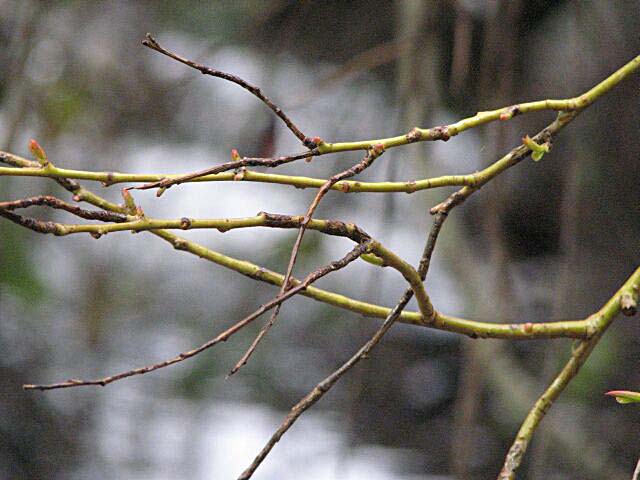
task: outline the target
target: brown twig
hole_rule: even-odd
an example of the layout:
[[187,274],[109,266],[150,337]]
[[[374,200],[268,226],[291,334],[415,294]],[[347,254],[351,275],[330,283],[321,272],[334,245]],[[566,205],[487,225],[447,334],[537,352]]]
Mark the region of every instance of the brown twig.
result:
[[[319,204],[322,199],[336,182],[355,176],[360,173],[370,166],[384,151],[384,147],[376,145],[370,150],[360,162],[346,170],[331,177],[318,191],[307,211],[301,226],[300,226],[296,240],[293,247],[283,283],[280,292],[281,295],[289,288],[289,284],[302,241],[306,228]],[[243,365],[245,365],[261,340],[274,325],[280,310],[280,306],[277,306],[268,321],[262,328],[250,346],[245,353],[229,372],[228,376],[234,375]]]
[[200,353],[227,339],[266,312],[287,300],[306,288],[319,279],[346,266],[360,257],[369,247],[370,239],[356,246],[356,247],[339,260],[320,267],[311,273],[296,286],[280,294],[268,302],[262,305],[255,311],[218,335],[195,349],[181,353],[171,358],[161,362],[127,371],[117,374],[93,380],[86,380],[72,379],[62,382],[44,385],[27,384],[22,387],[26,390],[48,390],[84,386],[105,386],[113,382],[132,376],[145,374],[183,361]]
[[60,235],[64,235],[64,225],[50,221],[44,221],[14,213],[12,210],[34,206],[48,206],[52,208],[64,210],[85,219],[96,220],[104,222],[111,222],[120,223],[128,221],[126,215],[106,211],[102,210],[98,211],[86,210],[71,204],[65,202],[52,196],[37,196],[19,200],[6,202],[0,202],[0,215],[15,223],[38,233]]
[[97,220],[105,222],[112,222],[119,223],[127,221],[127,217],[121,214],[100,210],[87,210],[66,202],[53,196],[45,195],[41,195],[13,201],[0,202],[0,209],[7,210],[12,210],[31,207],[32,206],[47,206],[56,209],[64,210],[77,216],[89,220]]
[[318,148],[313,149],[299,154],[270,158],[258,158],[246,157],[202,170],[184,175],[176,178],[166,179],[160,181],[148,183],[134,188],[140,190],[155,188],[166,189],[172,186],[196,179],[203,176],[216,174],[231,170],[249,166],[261,166],[273,168],[286,163],[315,156],[319,154]]
[[[374,335],[359,351],[337,370],[314,387],[312,391],[293,407],[275,432],[251,464],[240,476],[238,480],[248,480],[284,434],[303,413],[320,399],[341,377],[367,355],[379,342],[400,315],[413,295],[412,289],[408,289]],[[481,179],[473,186],[466,186],[454,192],[442,202],[432,208],[429,212],[435,217],[432,226],[421,260],[418,272],[423,282],[426,277],[435,245],[442,227],[452,209],[461,204],[482,186],[508,168],[518,163],[531,154],[529,149],[521,145],[514,149],[502,159],[505,163],[485,178]],[[537,141],[543,140],[549,141],[554,134],[574,118],[575,114],[561,114],[554,122],[540,132],[533,138]]]
[[306,146],[310,148],[317,146],[314,140],[304,135],[301,131],[283,111],[283,110],[279,107],[265,95],[262,92],[260,88],[250,83],[235,75],[220,71],[206,66],[180,56],[162,47],[152,35],[147,33],[145,38],[142,42],[143,45],[167,56],[175,60],[199,71],[203,74],[212,76],[232,82],[238,85],[248,91],[259,99],[281,119],[292,133]]
[[[237,480],[246,480],[250,478],[281,438],[302,414],[324,396],[347,372],[361,361],[366,358],[396,321],[413,296],[413,291],[410,287],[404,293],[396,305],[386,318],[381,326],[369,340],[346,362],[331,374],[319,383],[302,399],[293,407],[275,432],[247,469],[239,476]],[[430,262],[440,230],[448,214],[441,212],[435,216],[429,236],[424,249],[419,268],[420,277],[424,280],[428,272]]]

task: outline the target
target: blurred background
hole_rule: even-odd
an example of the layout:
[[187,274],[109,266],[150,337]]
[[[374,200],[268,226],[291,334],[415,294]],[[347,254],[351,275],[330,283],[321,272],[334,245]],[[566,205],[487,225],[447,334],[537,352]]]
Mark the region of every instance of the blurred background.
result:
[[[152,32],[166,48],[251,81],[285,109],[307,135],[338,141],[390,136],[421,126],[446,124],[474,113],[518,102],[579,95],[630,60],[640,49],[640,2],[631,0],[594,1],[249,1],[102,2],[0,0],[0,149],[28,157],[27,140],[36,137],[56,166],[89,170],[167,173],[188,172],[228,160],[231,147],[250,157],[299,152],[298,141],[253,97],[235,85],[203,75],[140,46],[146,32]],[[225,381],[225,376],[257,332],[261,321],[205,354],[173,367],[99,388],[24,393],[20,385],[101,376],[159,361],[200,344],[273,297],[278,290],[174,249],[151,234],[113,234],[96,241],[87,236],[45,237],[2,220],[0,232],[0,477],[14,479],[58,478],[199,479],[235,478],[250,462],[293,404],[367,340],[380,322],[298,297],[284,304],[279,321],[242,372]],[[602,306],[639,264],[640,75],[634,75],[597,102],[557,137],[553,150],[541,163],[526,161],[488,185],[450,217],[439,240],[426,286],[438,310],[487,321],[541,321],[582,318]],[[569,356],[570,341],[517,342],[483,341],[397,324],[369,360],[352,371],[283,438],[254,477],[258,479],[494,479],[525,414]],[[640,412],[603,396],[608,389],[640,389],[640,335],[635,318],[620,318],[537,431],[519,479],[629,479],[640,452]],[[447,142],[417,144],[388,151],[362,180],[408,180],[480,170],[553,120],[554,114],[544,111],[469,131]],[[150,191],[134,195],[151,217],[234,217],[260,212],[302,214],[316,192],[266,184],[221,182],[177,186],[158,199]],[[355,222],[412,263],[417,263],[431,221],[427,210],[451,193],[446,189],[409,194],[328,194],[316,216]],[[295,231],[186,232],[185,236],[216,250],[284,273]],[[321,287],[391,307],[406,287],[397,274],[359,262],[318,283]],[[346,253],[350,242],[308,232],[296,270],[298,276]],[[326,178],[360,160],[355,151],[282,167],[281,172]],[[3,201],[44,193],[70,198],[53,182],[35,178],[0,177]],[[108,188],[86,185],[116,202],[119,186]],[[41,210],[28,213],[74,223],[74,218]]]

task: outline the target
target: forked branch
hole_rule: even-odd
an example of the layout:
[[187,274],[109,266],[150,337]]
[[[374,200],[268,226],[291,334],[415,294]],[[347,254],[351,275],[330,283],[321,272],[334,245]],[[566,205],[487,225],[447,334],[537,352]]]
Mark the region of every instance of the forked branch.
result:
[[183,352],[167,360],[143,367],[130,370],[117,374],[93,380],[86,380],[72,379],[62,382],[45,385],[23,384],[24,390],[48,390],[84,386],[105,386],[113,382],[132,376],[145,374],[186,360],[218,344],[227,340],[234,334],[249,324],[267,311],[281,304],[324,276],[343,268],[361,256],[367,249],[370,241],[365,241],[340,259],[317,269],[311,273],[299,284],[262,305],[255,311],[218,335],[195,349]]
[[[234,75],[211,68],[175,54],[160,45],[151,35],[147,35],[144,45],[205,74],[231,81],[253,94],[266,105],[309,150],[299,154],[269,158],[232,157],[233,161],[188,174],[137,174],[72,170],[55,167],[35,140],[30,147],[37,163],[6,152],[0,152],[0,160],[12,167],[0,167],[0,176],[35,176],[51,178],[72,194],[75,202],[85,201],[101,210],[87,210],[51,196],[40,196],[0,203],[0,216],[36,232],[60,236],[87,232],[96,238],[117,231],[148,231],[174,247],[248,276],[280,287],[279,293],[252,313],[202,345],[161,362],[94,380],[74,380],[46,385],[24,385],[25,389],[45,390],[94,385],[105,385],[121,379],[154,371],[186,360],[225,340],[269,310],[274,312],[245,354],[231,371],[235,372],[246,362],[258,344],[275,322],[282,303],[297,294],[369,316],[386,319],[373,337],[338,369],[322,381],[292,409],[251,465],[239,478],[248,479],[275,445],[301,414],[318,401],[346,373],[370,353],[397,320],[479,338],[532,339],[565,337],[580,339],[568,363],[532,408],[507,455],[499,480],[512,480],[536,428],[549,407],[575,375],[619,312],[631,315],[636,312],[640,287],[640,268],[636,270],[623,286],[598,312],[583,320],[541,323],[497,324],[453,317],[437,312],[423,286],[439,233],[450,212],[485,185],[507,170],[531,156],[538,161],[549,149],[551,140],[586,108],[640,67],[640,55],[593,88],[577,97],[561,100],[545,100],[523,103],[477,114],[454,123],[430,128],[415,128],[403,135],[372,140],[332,143],[305,136],[286,114],[257,87]],[[76,180],[100,181],[105,186],[121,183],[146,183],[138,189],[158,188],[158,195],[173,185],[189,182],[230,181],[265,182],[320,189],[303,217],[261,212],[253,217],[212,219],[158,219],[147,217],[131,196],[128,188],[123,190],[124,205],[115,204],[80,185]],[[481,171],[466,175],[452,175],[405,182],[363,182],[347,180],[368,168],[386,149],[422,141],[446,140],[464,131],[490,122],[508,120],[520,114],[545,110],[558,111],[557,119],[532,138],[525,136],[522,143]],[[330,189],[345,192],[410,192],[445,186],[461,187],[430,210],[434,218],[418,269],[386,248],[355,224],[312,218],[319,204]],[[207,228],[222,231],[252,227],[293,228],[299,230],[285,274],[281,275],[245,261],[230,257],[178,236],[167,230]],[[344,267],[366,254],[374,254],[374,263],[396,269],[410,286],[393,309],[363,302],[312,286],[319,279]],[[299,281],[292,276],[305,229],[348,238],[358,245],[340,260],[318,268]],[[310,157],[351,150],[366,150],[366,155],[358,164],[326,180],[249,171],[247,167],[273,167]],[[34,206],[51,207],[97,223],[68,224],[41,220],[16,213],[20,209]],[[420,312],[404,311],[413,295],[417,301]]]

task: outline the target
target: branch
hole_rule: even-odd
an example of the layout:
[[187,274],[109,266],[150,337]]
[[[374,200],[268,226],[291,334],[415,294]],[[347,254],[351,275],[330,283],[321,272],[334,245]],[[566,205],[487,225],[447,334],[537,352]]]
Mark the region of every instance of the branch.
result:
[[597,312],[588,319],[592,324],[593,335],[589,339],[580,341],[578,345],[573,349],[570,359],[543,394],[536,402],[524,421],[515,439],[506,456],[502,470],[498,476],[498,480],[515,480],[515,473],[521,462],[533,435],[537,427],[548,410],[573,378],[577,375],[580,369],[606,330],[621,311],[621,300],[627,295],[637,296],[640,285],[640,268],[638,268],[623,285],[619,291]]
[[[380,144],[386,149],[418,141],[445,140],[466,130],[497,120],[507,120],[522,113],[546,110],[579,113],[640,67],[640,56],[638,56],[593,88],[578,97],[564,100],[545,100],[520,104],[477,114],[449,125],[422,129],[417,128],[404,135],[393,137],[354,142],[334,143],[312,142],[309,153],[271,159],[242,159],[269,166],[270,161],[275,163],[281,159],[299,159],[303,154],[307,156],[370,148],[375,145]],[[37,163],[26,160],[6,152],[0,152],[0,160],[18,166],[25,167],[25,161],[33,168],[20,169],[0,167],[0,176],[40,176],[56,178],[68,178],[100,181],[108,185],[124,182],[151,182],[157,184],[164,181],[170,182],[182,178],[179,183],[188,181],[183,177],[194,175],[189,181],[222,181],[239,180],[234,173],[203,174],[204,171],[186,175],[170,174],[136,174],[112,172],[95,172],[54,168],[45,169],[39,168]],[[410,193],[420,190],[445,186],[473,186],[475,175],[452,175],[407,182],[337,182],[331,189],[353,192],[403,192]],[[327,180],[295,176],[266,174],[246,171],[240,180],[291,185],[300,188],[317,188],[322,186]],[[229,164],[222,164],[228,169]]]
[[[0,167],[0,176],[41,177],[86,180],[100,182],[107,186],[122,183],[137,183],[150,182],[137,189],[162,187],[180,179],[177,183],[196,182],[221,182],[225,181],[267,183],[292,186],[300,189],[321,187],[327,183],[327,179],[299,176],[264,173],[245,169],[241,170],[241,174],[230,172],[203,175],[184,180],[185,175],[177,174],[165,174],[109,172],[101,172],[67,169],[52,167],[45,171],[36,163],[7,152],[0,151],[0,161],[14,165],[19,168]],[[343,180],[332,185],[329,189],[345,193],[411,193],[429,189],[452,186],[474,186],[478,174],[488,169],[472,174],[450,175],[414,180],[391,182],[370,182]],[[255,159],[265,161],[274,159]]]
[[548,110],[563,112],[580,112],[614,87],[630,74],[640,67],[640,55],[630,61],[607,78],[588,91],[577,97],[561,100],[543,100],[518,104],[490,111],[479,112],[475,115],[458,121],[452,124],[423,129],[417,127],[405,134],[393,137],[351,142],[333,143],[323,143],[319,146],[320,154],[366,149],[376,144],[382,144],[387,149],[416,142],[441,140],[446,141],[450,138],[467,130],[498,120],[503,121],[508,120],[520,114]]
[[[575,320],[541,323],[498,324],[490,322],[481,322],[454,317],[437,312],[436,320],[430,324],[426,323],[419,312],[402,311],[399,322],[429,327],[461,334],[474,338],[489,338],[519,340],[554,338],[587,338],[589,334],[589,325],[583,320]],[[282,287],[284,276],[249,262],[230,257],[178,236],[164,229],[157,229],[150,232],[169,243],[177,250],[185,251],[254,279]],[[311,286],[300,294],[318,301],[374,318],[386,318],[391,312],[390,308],[361,301]],[[72,180],[57,177],[56,181],[67,190],[74,194],[74,201],[85,201],[100,208],[118,213],[126,213],[126,209],[122,206],[108,201]],[[28,169],[34,162],[13,156],[9,158],[0,158],[18,167],[23,165]],[[343,224],[337,229],[345,231],[356,230],[354,224]],[[292,278],[291,283],[297,284],[298,280]],[[56,168],[50,163],[49,168]],[[312,220],[311,225],[318,221]]]
[[[284,293],[288,287],[306,228],[310,221],[321,200],[328,192],[332,186],[341,180],[352,177],[360,173],[373,164],[374,161],[384,152],[383,148],[376,146],[367,152],[367,155],[357,164],[346,170],[331,177],[318,191],[314,199],[308,209],[300,226],[297,237],[294,243],[281,289],[280,294]],[[280,309],[279,305],[273,312],[269,320],[262,328],[246,352],[230,371],[229,376],[237,372],[248,360],[261,340],[275,323]]]
[[[160,196],[163,191],[173,185],[195,180],[207,176],[213,176],[223,172],[249,166],[261,166],[274,168],[280,165],[303,159],[307,159],[314,155],[318,155],[318,150],[314,149],[303,153],[289,156],[285,156],[273,158],[253,158],[245,157],[213,167],[208,168],[197,172],[179,176],[175,178],[168,178],[158,181],[146,184],[135,188],[141,190],[155,188],[159,188],[157,196]],[[233,179],[235,180],[237,175],[234,173]]]
[[[337,370],[320,382],[301,400],[293,407],[275,432],[247,469],[240,475],[239,480],[246,480],[250,478],[276,444],[302,414],[324,396],[347,372],[361,361],[366,358],[396,321],[414,294],[414,290],[410,288],[405,292],[396,305],[390,312],[381,326],[363,347]],[[421,259],[418,275],[421,285],[427,275],[431,259],[440,230],[446,218],[446,214],[442,213],[435,216]]]
[[152,35],[147,32],[146,39],[142,41],[143,45],[167,56],[175,60],[199,71],[203,74],[220,78],[235,83],[258,98],[282,120],[290,131],[306,146],[313,149],[316,145],[313,140],[305,136],[286,114],[263,93],[260,88],[246,81],[235,75],[217,70],[211,68],[180,56],[162,47]]
[[369,248],[369,240],[355,247],[355,248],[339,260],[318,268],[293,288],[279,295],[261,306],[255,311],[212,339],[192,350],[180,353],[176,356],[161,362],[143,367],[130,370],[117,374],[93,380],[85,380],[71,379],[63,382],[45,385],[28,384],[22,386],[24,390],[47,390],[85,386],[105,386],[113,382],[132,376],[145,374],[183,361],[196,355],[208,349],[221,342],[228,340],[232,335],[246,326],[267,311],[277,306],[305,289],[314,282],[330,273],[343,268],[361,256]]
[[43,195],[12,201],[4,202],[0,202],[0,210],[4,210],[9,211],[17,209],[27,208],[31,206],[47,206],[56,209],[64,210],[79,217],[90,220],[98,220],[104,222],[127,222],[127,216],[119,213],[114,213],[102,210],[96,211],[83,209],[77,206],[65,202],[53,196]]
[[[220,233],[239,228],[258,227],[278,228],[287,229],[298,228],[304,224],[304,217],[274,214],[260,212],[253,217],[209,219],[196,219],[185,217],[178,219],[156,219],[144,216],[123,215],[104,212],[83,211],[78,209],[77,213],[84,218],[91,216],[104,221],[116,221],[120,223],[96,224],[66,224],[55,222],[45,222],[29,217],[18,215],[1,208],[0,202],[0,214],[17,223],[40,233],[51,233],[57,236],[85,233],[102,236],[112,232],[129,231],[138,232],[165,229],[179,229],[183,230],[202,229],[217,229]],[[307,223],[307,228],[330,235],[348,238],[358,243],[370,236],[356,225],[335,220],[319,220],[313,219]],[[40,227],[47,223],[47,229]]]

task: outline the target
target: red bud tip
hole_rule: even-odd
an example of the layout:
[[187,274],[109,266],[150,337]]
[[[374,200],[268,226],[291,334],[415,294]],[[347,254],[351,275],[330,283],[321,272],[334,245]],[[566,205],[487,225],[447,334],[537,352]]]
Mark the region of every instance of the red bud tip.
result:
[[626,391],[620,390],[613,390],[615,391],[611,391],[605,392],[605,395],[612,396],[614,396],[626,393]]
[[46,154],[43,149],[35,139],[30,139],[29,144],[29,149],[34,156],[40,163],[44,165],[44,164],[48,163]]
[[241,157],[237,149],[232,149],[231,152],[231,157],[232,161],[237,161],[241,160]]
[[511,115],[508,113],[504,112],[500,114],[499,119],[499,120],[503,121],[507,120],[511,118]]

